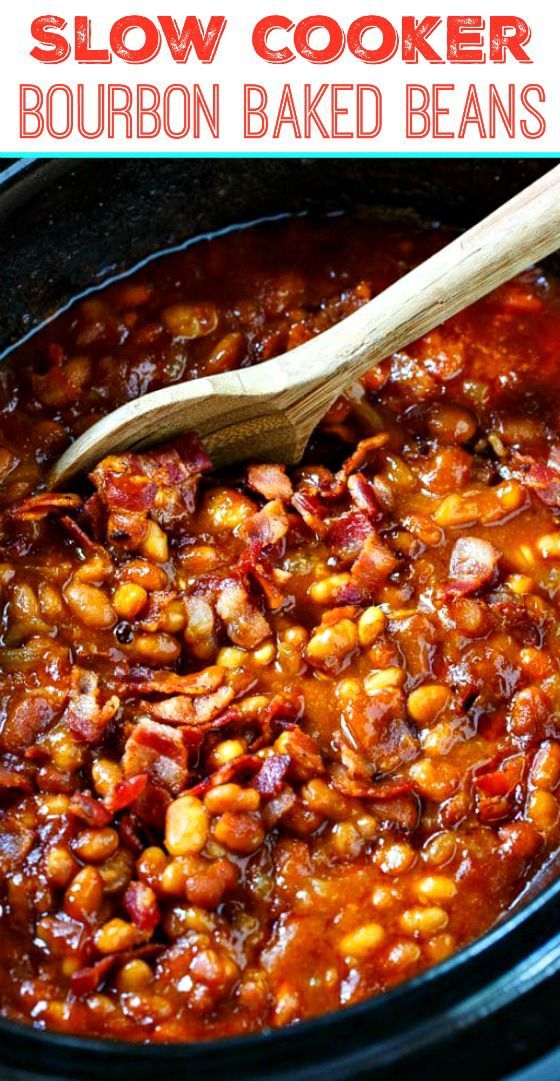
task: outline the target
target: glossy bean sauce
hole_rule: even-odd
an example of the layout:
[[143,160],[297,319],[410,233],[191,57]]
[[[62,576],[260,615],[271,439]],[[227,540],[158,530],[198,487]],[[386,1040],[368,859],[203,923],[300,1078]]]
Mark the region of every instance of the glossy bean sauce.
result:
[[560,291],[556,280],[538,270],[525,274],[382,364],[329,410],[298,469],[257,462],[217,475],[193,436],[147,453],[106,458],[69,493],[45,493],[45,470],[72,438],[114,406],[161,386],[266,360],[299,344],[354,310],[448,239],[442,229],[337,218],[288,220],[202,241],[80,301],[13,354],[0,371],[0,583],[3,617],[0,645],[0,1008],[3,1015],[59,1031],[141,1041],[197,1040],[285,1025],[370,997],[444,959],[490,927],[560,841],[559,593],[560,583]]

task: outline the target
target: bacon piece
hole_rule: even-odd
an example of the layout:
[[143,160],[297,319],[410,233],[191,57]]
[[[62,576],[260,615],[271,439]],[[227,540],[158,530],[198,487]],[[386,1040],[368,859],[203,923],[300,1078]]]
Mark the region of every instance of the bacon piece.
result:
[[[120,841],[123,846],[130,849],[134,853],[139,854],[146,848],[146,840],[142,830],[140,819],[136,812],[126,811],[120,818],[117,828]],[[148,782],[145,792],[149,790],[151,795],[152,787],[158,791],[162,791]],[[168,800],[171,799],[166,792]]]
[[247,753],[239,756],[226,763],[200,782],[188,789],[188,793],[200,797],[212,788],[228,783],[234,780],[249,779],[261,768],[263,760],[255,754]]
[[110,513],[107,524],[107,538],[110,543],[118,544],[129,550],[134,550],[139,548],[145,538],[148,527],[148,521],[145,515],[135,512],[119,511]]
[[91,474],[91,478],[103,503],[110,511],[110,538],[117,541],[122,533],[121,541],[134,547],[134,540],[140,533],[140,524],[132,517],[136,514],[145,525],[148,513],[165,528],[184,526],[186,518],[193,514],[200,475],[210,466],[210,462],[196,436],[186,436],[174,447],[162,447],[155,451],[141,455],[133,453],[109,456],[101,462]]
[[367,514],[370,518],[374,519],[380,517],[380,509],[378,500],[372,483],[361,473],[356,473],[348,478],[348,489],[354,506],[359,510]]
[[8,768],[4,765],[0,763],[0,790],[19,790],[27,793],[32,791],[31,779],[22,772],[18,770]]
[[90,479],[103,501],[109,509],[137,512],[145,512],[152,506],[158,489],[144,473],[141,457],[131,452],[118,455],[111,455],[102,460],[90,474]]
[[361,552],[351,567],[351,575],[353,584],[369,593],[374,592],[382,585],[397,566],[397,560],[393,553],[388,547],[377,535],[372,534],[365,539]]
[[415,792],[410,792],[402,795],[393,795],[387,799],[377,799],[375,806],[375,814],[381,821],[408,832],[414,831],[419,825],[421,814],[421,800]]
[[160,921],[161,916],[155,893],[149,886],[140,881],[132,881],[127,888],[122,901],[123,907],[134,925],[142,932],[152,933]]
[[160,724],[148,718],[142,718],[136,725],[126,743],[122,762],[125,778],[129,779],[145,772],[152,781],[175,795],[185,786],[187,778],[187,752],[180,733],[168,725]]
[[413,792],[413,786],[410,780],[403,778],[394,778],[377,781],[366,781],[360,778],[350,776],[346,770],[339,765],[335,765],[332,770],[331,775],[333,787],[343,795],[354,798],[377,800],[391,800]]
[[271,629],[266,619],[259,610],[252,602],[244,586],[239,582],[232,579],[225,579],[216,604],[216,610],[218,614],[224,621],[228,635],[231,641],[242,648],[251,649],[258,645],[271,634]]
[[142,702],[141,707],[149,716],[162,723],[174,725],[191,725],[196,723],[192,698],[185,695],[177,695],[156,703]]
[[171,672],[159,671],[141,667],[132,670],[127,688],[131,693],[146,694],[185,694],[191,696],[203,695],[213,692],[225,681],[226,672],[222,667],[215,665],[196,672],[185,675],[179,675]]
[[6,513],[9,517],[13,517],[23,521],[37,521],[49,515],[76,509],[82,505],[81,497],[73,493],[43,492],[28,498],[18,503],[13,504]]
[[540,500],[547,506],[560,508],[560,446],[554,445],[550,450],[548,459],[546,463],[531,456],[514,452],[512,456],[513,466],[511,473],[518,478],[523,485],[532,489]]
[[72,672],[72,686],[70,691],[68,705],[63,715],[63,720],[74,735],[85,743],[94,744],[99,743],[103,737],[109,723],[119,709],[120,701],[116,695],[111,696],[102,707],[99,702],[99,677],[94,673],[75,666]]
[[110,812],[114,814],[133,804],[140,796],[145,789],[148,778],[148,774],[144,773],[116,783],[105,798],[105,805]]
[[293,789],[288,785],[284,785],[281,791],[278,795],[267,801],[262,810],[262,815],[264,824],[267,830],[273,829],[277,824],[294,806],[297,802],[297,798]]
[[269,502],[259,511],[247,518],[243,523],[240,529],[240,535],[254,545],[259,554],[262,549],[277,543],[286,536],[289,526],[289,520],[285,508],[280,500],[276,499]]
[[474,537],[461,537],[455,543],[450,560],[450,577],[444,588],[447,597],[452,597],[473,593],[492,582],[494,577],[497,565],[501,557],[501,552],[488,541]]
[[278,588],[272,576],[273,572],[269,565],[259,561],[250,571],[252,576],[261,588],[268,607],[273,612],[279,611],[290,599]]
[[112,814],[104,804],[86,792],[76,791],[72,795],[68,809],[69,813],[83,821],[89,826],[93,828],[102,828],[106,826],[111,822]]
[[298,490],[292,498],[291,503],[310,530],[319,538],[324,537],[327,532],[327,525],[324,520],[327,514],[327,509],[318,497],[305,491]]
[[289,757],[290,761],[288,769],[291,778],[302,781],[324,773],[325,767],[317,741],[311,736],[298,727],[292,727],[285,731],[280,738],[277,745],[281,745],[281,752]]
[[526,763],[525,755],[516,755],[504,760],[499,768],[493,771],[479,774],[475,777],[474,783],[479,792],[485,797],[496,797],[509,796],[523,779]]
[[87,966],[73,973],[71,977],[71,989],[73,994],[78,997],[90,995],[100,987],[116,963],[118,955],[114,954],[102,958],[90,966]]
[[258,790],[263,797],[268,798],[278,796],[281,791],[284,784],[285,778],[291,763],[291,759],[289,755],[285,754],[273,754],[264,759],[263,764],[251,783],[252,787]]
[[254,464],[247,467],[246,479],[248,486],[260,494],[267,500],[279,500],[283,502],[289,502],[293,494],[292,484],[286,473],[285,466],[277,464]]
[[[223,685],[210,695],[198,697],[194,702],[195,724],[199,725],[211,723],[222,713],[233,700],[237,693],[235,687],[231,685],[227,686]],[[248,683],[252,677],[248,677]]]
[[[140,851],[146,846],[140,830],[140,823],[159,831],[164,831],[166,812],[172,797],[167,790],[153,783],[149,778],[147,783],[134,804],[134,811],[128,814],[128,821],[125,827],[125,834],[128,838],[128,843],[130,847],[136,848],[136,838],[140,840]],[[121,819],[120,826],[125,819]],[[150,840],[153,835],[150,831]]]
[[381,432],[360,441],[351,456],[343,463],[342,470],[343,474],[348,476],[361,468],[361,467],[374,452],[379,449],[387,443],[390,435],[386,432]]
[[185,470],[192,475],[205,473],[211,470],[213,464],[204,447],[200,439],[196,433],[190,432],[176,438],[173,442],[173,452],[177,453]]
[[78,997],[87,996],[98,990],[115,966],[127,964],[130,960],[155,957],[165,948],[162,944],[154,943],[148,943],[133,950],[110,954],[91,965],[83,968],[72,974],[71,979],[71,992]]
[[342,562],[349,563],[358,557],[368,537],[375,535],[375,529],[369,517],[361,511],[351,511],[331,521],[326,536],[326,543],[330,551]]
[[150,510],[154,505],[157,493],[157,487],[155,483],[142,474],[128,472],[121,474],[107,472],[104,477],[102,492],[108,506],[113,509],[134,512],[142,512]]
[[97,544],[88,535],[75,520],[67,515],[63,515],[59,520],[61,524],[66,530],[77,544],[82,547],[85,551],[92,553],[93,551],[98,550]]
[[404,693],[399,688],[381,688],[369,695],[361,693],[346,704],[344,710],[344,720],[355,746],[369,765],[370,773],[387,773],[400,767],[417,755],[419,748],[418,737],[408,724]]
[[0,742],[4,750],[15,754],[19,754],[27,749],[33,749],[39,737],[47,728],[58,712],[48,698],[27,692],[24,696],[17,695],[8,705],[0,737]]
[[164,622],[168,606],[178,595],[177,591],[171,590],[156,590],[149,594],[147,606],[142,610],[140,624],[141,628],[152,632],[161,629]]

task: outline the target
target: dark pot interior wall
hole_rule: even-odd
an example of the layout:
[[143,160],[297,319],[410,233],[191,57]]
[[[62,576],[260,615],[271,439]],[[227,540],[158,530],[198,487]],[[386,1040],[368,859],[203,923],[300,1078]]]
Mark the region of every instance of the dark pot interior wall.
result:
[[138,159],[34,162],[15,183],[0,184],[0,350],[10,345],[75,294],[159,250],[194,235],[269,214],[306,209],[323,210],[365,205],[391,211],[411,208],[421,216],[468,226],[554,164],[544,160],[442,159],[273,159]]

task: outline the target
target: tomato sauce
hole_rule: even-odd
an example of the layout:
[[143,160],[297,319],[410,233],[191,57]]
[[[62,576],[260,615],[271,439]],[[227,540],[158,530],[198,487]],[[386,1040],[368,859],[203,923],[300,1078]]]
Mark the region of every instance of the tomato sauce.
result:
[[69,492],[47,493],[45,473],[70,440],[115,406],[164,385],[265,361],[303,342],[353,311],[449,238],[443,229],[336,216],[322,220],[286,219],[194,243],[77,302],[12,354],[0,371],[0,582],[3,616],[0,650],[0,1007],[1,1015],[58,1031],[138,1041],[193,1041],[287,1025],[373,996],[443,960],[492,926],[560,841],[560,642],[557,598],[560,585],[560,286],[550,274],[533,269],[378,366],[328,411],[298,468],[256,462],[215,475],[200,442],[191,435],[149,452],[108,457]]

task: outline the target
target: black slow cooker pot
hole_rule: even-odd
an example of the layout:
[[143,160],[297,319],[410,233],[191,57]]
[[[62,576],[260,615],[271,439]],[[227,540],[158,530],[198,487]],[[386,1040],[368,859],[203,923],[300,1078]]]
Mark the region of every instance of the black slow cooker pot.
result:
[[[6,351],[72,298],[154,254],[195,235],[265,216],[286,212],[338,210],[358,205],[379,208],[382,213],[415,212],[421,217],[467,226],[556,163],[538,160],[276,159],[242,160],[60,160],[11,163],[0,176],[0,351]],[[560,1042],[560,879],[548,884],[523,908],[470,947],[417,978],[376,999],[288,1029],[198,1045],[168,1046],[129,1045],[50,1034],[0,1020],[0,1081],[122,1081],[188,1081],[357,1081],[367,1079],[498,1079],[540,1056]],[[547,1068],[547,1077],[559,1076],[559,1066]]]

